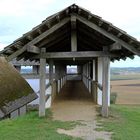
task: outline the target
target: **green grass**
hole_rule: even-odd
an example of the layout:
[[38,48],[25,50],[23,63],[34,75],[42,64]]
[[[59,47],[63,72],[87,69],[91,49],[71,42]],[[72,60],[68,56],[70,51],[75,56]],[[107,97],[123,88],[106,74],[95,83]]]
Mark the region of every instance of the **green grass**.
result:
[[96,129],[101,131],[103,130],[108,131],[109,131],[113,132],[112,136],[112,140],[140,140],[140,106],[128,106],[116,105],[112,105],[110,109],[110,118],[108,119],[101,119],[100,117],[98,121],[103,125],[101,125],[103,128]]
[[38,116],[38,112],[36,111],[30,112],[26,115],[21,117],[19,117],[16,119],[9,119],[1,121],[0,122],[0,140],[80,140],[80,138],[73,138],[73,137],[62,134],[58,134],[57,131],[58,128],[67,129],[71,129],[77,125],[79,123],[77,122],[66,122],[56,121],[52,120],[52,115],[50,110],[47,110],[46,112],[47,116],[43,118],[39,118]]

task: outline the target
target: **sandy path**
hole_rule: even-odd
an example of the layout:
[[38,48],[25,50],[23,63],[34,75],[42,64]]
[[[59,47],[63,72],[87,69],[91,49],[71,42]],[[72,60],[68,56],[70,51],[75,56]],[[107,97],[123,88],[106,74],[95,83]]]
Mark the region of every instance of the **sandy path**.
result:
[[97,114],[94,103],[93,102],[92,98],[90,94],[83,84],[82,82],[78,81],[79,82],[74,81],[70,82],[70,80],[63,88],[58,96],[55,100],[52,106],[53,116],[54,114],[54,119],[58,120],[67,121],[85,120],[91,120],[95,119],[96,114]]
[[96,124],[97,124],[95,119],[96,119],[97,112],[96,111],[96,107],[94,103],[90,94],[81,81],[68,81],[66,85],[63,88],[58,96],[54,101],[52,107],[53,114],[53,118],[56,120],[67,121],[75,121],[80,120],[81,123],[85,125],[79,125],[74,128],[75,129],[70,130],[58,129],[58,133],[62,133],[73,136],[78,137],[80,137],[85,140],[96,140],[97,138],[101,138],[105,140],[110,140],[110,133],[106,132],[98,132],[94,130],[97,128]]

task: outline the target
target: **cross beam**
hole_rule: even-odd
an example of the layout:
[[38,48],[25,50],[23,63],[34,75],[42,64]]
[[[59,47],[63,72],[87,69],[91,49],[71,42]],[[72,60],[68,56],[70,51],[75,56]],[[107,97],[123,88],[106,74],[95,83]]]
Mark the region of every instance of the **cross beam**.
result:
[[118,55],[109,53],[110,52],[98,51],[82,51],[80,52],[54,52],[42,53],[33,57],[35,58],[36,58],[36,59],[41,57],[44,58],[49,58],[47,59],[52,58],[88,58],[92,57],[91,58],[95,57],[99,57],[100,55],[100,57],[105,56],[114,57],[118,57]]

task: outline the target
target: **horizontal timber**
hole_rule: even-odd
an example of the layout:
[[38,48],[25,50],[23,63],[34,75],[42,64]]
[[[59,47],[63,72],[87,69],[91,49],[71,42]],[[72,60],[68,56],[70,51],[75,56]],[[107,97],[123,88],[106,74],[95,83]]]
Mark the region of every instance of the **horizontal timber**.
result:
[[105,56],[114,57],[118,57],[118,55],[112,54],[107,52],[99,51],[83,51],[79,52],[54,52],[42,53],[38,55],[35,56],[35,58],[88,58],[92,57],[90,58],[95,57],[100,57],[98,56],[102,57]]

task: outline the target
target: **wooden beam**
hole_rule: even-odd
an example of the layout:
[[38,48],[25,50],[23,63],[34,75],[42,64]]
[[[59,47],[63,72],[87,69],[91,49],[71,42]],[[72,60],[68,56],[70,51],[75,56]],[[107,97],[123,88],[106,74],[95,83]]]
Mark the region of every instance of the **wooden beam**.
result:
[[31,41],[25,45],[20,49],[15,52],[9,56],[7,58],[8,61],[10,61],[15,58],[19,55],[23,53],[25,50],[26,52],[26,47],[29,46],[33,45],[37,43],[43,39],[47,36],[51,34],[55,31],[62,27],[63,26],[70,21],[70,18],[65,18],[65,19],[53,26],[51,28],[44,32],[40,35],[35,38]]
[[119,50],[123,49],[122,48],[121,44],[116,42],[117,43],[112,44],[110,47],[110,51]]
[[107,31],[93,23],[84,18],[79,16],[80,15],[76,15],[77,19],[81,22],[93,29],[100,33],[108,38],[109,38],[114,41],[117,42],[118,42],[125,48],[137,55],[140,56],[140,51],[139,51],[135,48],[124,41],[120,39],[119,38],[112,34],[107,32]]
[[71,18],[71,51],[77,51],[77,39],[76,26],[76,17],[72,15]]
[[104,117],[108,117],[108,108],[109,100],[108,102],[110,94],[109,91],[110,93],[110,77],[109,79],[110,75],[110,58],[108,57],[104,57],[102,58],[103,62],[103,69],[102,80],[103,80],[102,84],[103,88],[102,93],[102,116]]
[[46,58],[88,58],[92,57],[91,58],[95,57],[99,57],[100,55],[100,57],[105,56],[112,56],[116,57],[119,55],[115,55],[107,52],[99,51],[83,51],[79,52],[55,52],[43,53],[35,56],[32,58],[41,58],[39,57]]
[[[42,58],[40,58],[40,91],[39,106],[39,117],[44,117],[45,115],[45,99],[46,101],[45,97],[46,83],[46,59]],[[43,47],[41,50],[42,53],[46,51]]]
[[27,52],[38,54],[40,53],[40,48],[35,46],[36,45],[31,45],[33,46],[27,46]]

